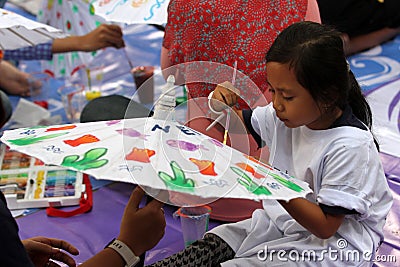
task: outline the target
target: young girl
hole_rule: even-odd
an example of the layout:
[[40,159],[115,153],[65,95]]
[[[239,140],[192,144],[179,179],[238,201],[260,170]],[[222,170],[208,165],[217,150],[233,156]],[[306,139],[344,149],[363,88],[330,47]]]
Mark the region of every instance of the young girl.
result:
[[[168,22],[166,26],[161,55],[161,68],[171,70],[170,66],[178,66],[184,63],[203,61],[219,63],[232,67],[237,66],[237,70],[247,75],[247,79],[236,78],[236,85],[241,84],[243,94],[247,101],[239,101],[237,106],[243,108],[253,107],[256,101],[267,103],[266,99],[270,100],[270,96],[267,91],[268,87],[266,81],[265,62],[264,57],[279,32],[293,23],[312,18],[320,21],[318,16],[308,16],[316,1],[298,0],[277,1],[273,0],[210,0],[204,1],[194,0],[171,0],[168,7]],[[212,122],[207,104],[207,95],[215,89],[215,84],[193,82],[196,71],[186,69],[178,72],[186,79],[188,91],[187,114],[187,121],[186,125],[217,140],[222,142],[224,137],[224,129],[218,123],[208,131],[205,130]],[[254,210],[262,207],[261,203],[242,199],[223,198],[209,204],[213,211],[211,218],[224,221],[235,222],[249,218]],[[254,157],[268,158],[268,148],[259,149],[254,139],[250,136],[235,134],[228,137],[227,144],[236,149]],[[207,65],[201,68],[206,78],[212,81],[219,80],[227,70],[219,72],[212,68],[207,70]]]
[[[278,266],[357,266],[372,265],[375,253],[382,241],[385,218],[392,204],[392,197],[380,162],[377,145],[370,131],[372,121],[370,109],[345,59],[340,33],[320,24],[309,22],[300,22],[288,27],[277,38],[266,56],[269,89],[273,96],[272,104],[252,110],[235,110],[251,133],[271,148],[271,164],[293,176],[308,182],[314,192],[305,199],[299,198],[288,201],[263,201],[263,209],[256,210],[250,219],[235,223],[222,225],[213,229],[201,240],[169,258],[155,264],[155,266],[201,266]],[[231,106],[237,102],[237,95],[227,88],[231,85],[217,86],[212,97]]]

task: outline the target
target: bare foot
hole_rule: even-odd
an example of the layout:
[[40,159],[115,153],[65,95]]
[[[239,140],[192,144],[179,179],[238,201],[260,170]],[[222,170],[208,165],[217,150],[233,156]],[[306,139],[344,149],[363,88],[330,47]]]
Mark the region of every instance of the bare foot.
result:
[[23,72],[18,69],[7,61],[0,61],[0,74],[1,72],[0,81],[0,88],[8,94],[13,95],[26,96],[30,96],[29,74]]

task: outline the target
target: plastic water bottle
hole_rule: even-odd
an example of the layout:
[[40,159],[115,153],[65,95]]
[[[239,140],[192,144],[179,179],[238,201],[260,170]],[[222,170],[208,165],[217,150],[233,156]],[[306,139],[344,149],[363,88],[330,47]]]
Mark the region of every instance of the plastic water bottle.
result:
[[162,88],[162,93],[156,104],[154,108],[154,113],[153,118],[155,119],[166,120],[174,120],[174,112],[176,100],[175,93],[175,77],[172,75],[170,75],[167,80],[167,81],[166,85]]

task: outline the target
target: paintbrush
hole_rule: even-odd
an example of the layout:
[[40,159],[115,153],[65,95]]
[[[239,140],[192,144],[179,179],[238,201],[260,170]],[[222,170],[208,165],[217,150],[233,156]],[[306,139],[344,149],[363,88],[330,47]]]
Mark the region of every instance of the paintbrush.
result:
[[125,47],[122,48],[122,49],[127,60],[131,70],[134,68],[132,63],[128,56],[128,55],[126,51]]
[[[223,144],[226,144],[228,135],[228,131],[230,122],[231,109],[229,108],[228,108],[226,117],[227,116],[226,120],[225,129],[224,133]],[[234,67],[232,79],[232,85],[234,85],[235,84],[237,68],[237,60],[236,60],[233,67]]]

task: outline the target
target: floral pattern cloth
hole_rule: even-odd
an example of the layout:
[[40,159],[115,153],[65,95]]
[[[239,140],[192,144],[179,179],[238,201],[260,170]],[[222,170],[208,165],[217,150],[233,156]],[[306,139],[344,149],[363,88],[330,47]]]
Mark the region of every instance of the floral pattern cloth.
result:
[[[235,1],[227,0],[202,0],[198,1],[178,0],[171,0],[168,9],[168,21],[163,42],[163,46],[169,50],[169,58],[174,65],[181,63],[196,61],[211,61],[225,64],[232,67],[237,60],[237,69],[252,79],[248,82],[237,80],[235,86],[246,94],[241,96],[246,100],[247,105],[241,101],[240,106],[245,107],[252,104],[260,95],[260,89],[262,93],[267,90],[265,55],[279,33],[288,26],[296,22],[304,20],[307,8],[307,0],[239,0]],[[189,97],[194,98],[205,97],[214,89],[215,85],[205,84],[194,84],[189,87]],[[207,75],[219,75],[214,69],[209,71]],[[257,86],[248,86],[252,81]]]

